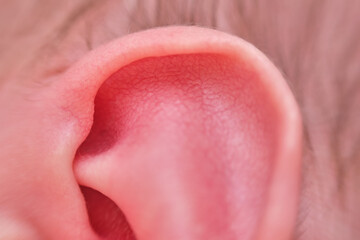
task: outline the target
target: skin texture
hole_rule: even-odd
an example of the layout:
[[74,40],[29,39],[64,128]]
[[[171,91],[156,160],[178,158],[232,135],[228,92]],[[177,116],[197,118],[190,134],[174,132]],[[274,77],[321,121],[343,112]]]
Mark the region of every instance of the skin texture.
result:
[[[0,89],[1,127],[1,145],[5,147],[1,151],[1,211],[0,221],[2,234],[14,235],[14,239],[49,238],[56,235],[60,239],[97,239],[97,234],[111,236],[106,229],[118,228],[107,225],[100,227],[94,223],[95,210],[84,203],[78,184],[87,185],[81,178],[80,170],[72,170],[76,152],[92,130],[92,121],[86,116],[92,112],[88,105],[76,105],[80,102],[95,103],[95,92],[102,84],[94,79],[105,81],[125,63],[105,64],[111,51],[94,60],[91,66],[98,70],[91,70],[86,60],[82,68],[73,68],[78,59],[89,59],[88,52],[111,40],[133,31],[169,24],[196,24],[212,27],[235,34],[251,42],[269,56],[286,78],[300,107],[305,126],[304,133],[303,182],[296,224],[282,219],[279,224],[292,225],[285,232],[294,227],[294,239],[356,239],[359,235],[358,180],[359,164],[357,151],[359,123],[355,108],[359,104],[358,77],[359,44],[355,35],[358,18],[356,14],[357,1],[324,1],[320,4],[313,4],[309,1],[294,1],[286,5],[281,1],[275,1],[268,6],[264,1],[256,5],[243,1],[223,1],[219,5],[205,4],[197,9],[190,0],[187,8],[176,7],[182,4],[169,4],[152,1],[136,4],[129,2],[108,1],[104,4],[72,1],[38,3],[32,2],[3,1],[2,6],[2,29],[5,37],[1,39]],[[116,208],[104,196],[88,188],[82,187],[86,199],[95,198],[106,203],[109,209]],[[75,92],[65,84],[56,84],[56,82],[79,82],[79,91]],[[97,83],[86,97],[78,92],[89,92],[89,85],[77,79],[91,79],[90,83]],[[80,119],[80,127],[74,127],[72,117],[82,110],[85,114],[74,118]],[[57,99],[68,99],[72,96],[78,96],[65,105]],[[217,21],[213,21],[213,8],[219,9]],[[296,192],[285,194],[284,199],[297,196]],[[8,21],[17,13],[17,21]],[[126,64],[130,63],[143,56],[138,55]],[[129,235],[128,227],[124,227],[124,235]],[[117,220],[117,226],[124,226]],[[267,231],[257,230],[258,234]],[[93,222],[89,223],[88,214]],[[138,232],[142,228],[133,228]]]
[[[271,115],[269,107],[259,102],[261,98],[255,89],[261,87],[249,85],[257,81],[242,70],[235,69],[228,60],[218,56],[200,55],[179,56],[156,59],[146,59],[133,63],[117,72],[103,84],[96,96],[94,122],[89,135],[78,151],[77,161],[84,165],[89,162],[103,165],[100,172],[105,172],[111,182],[116,182],[118,187],[112,188],[101,186],[99,190],[114,200],[127,216],[134,229],[145,229],[137,233],[138,239],[210,239],[214,238],[231,239],[240,238],[249,239],[253,236],[259,217],[264,210],[267,192],[267,184],[270,179],[274,150],[271,142],[275,134],[270,130],[266,130],[266,125],[273,125],[276,118]],[[92,182],[93,176],[80,176],[81,182],[93,186],[99,185]],[[255,119],[268,119],[265,124]],[[256,128],[256,132],[249,132],[249,128]],[[237,79],[251,82],[247,85]],[[258,144],[258,137],[265,140]],[[261,151],[256,145],[262,144]],[[259,111],[253,110],[263,105]],[[236,101],[236,108],[231,106]],[[230,86],[239,89],[234,91]],[[197,234],[192,226],[196,226]],[[111,165],[109,169],[104,165]]]

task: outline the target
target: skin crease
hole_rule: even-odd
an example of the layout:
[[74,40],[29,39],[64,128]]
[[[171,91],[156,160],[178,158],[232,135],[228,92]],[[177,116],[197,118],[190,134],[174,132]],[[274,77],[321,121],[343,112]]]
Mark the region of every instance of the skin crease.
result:
[[[303,187],[296,231],[298,239],[356,239],[359,235],[359,192],[358,187],[359,155],[355,154],[360,122],[355,110],[359,103],[359,74],[356,65],[359,59],[359,38],[355,36],[358,18],[356,17],[357,1],[324,1],[323,5],[317,8],[307,1],[293,1],[293,4],[285,5],[280,0],[270,7],[263,3],[257,9],[244,1],[242,15],[237,12],[231,16],[243,16],[233,20],[242,24],[236,25],[225,20],[227,4],[220,5],[220,15],[217,28],[224,31],[239,35],[254,44],[269,56],[286,76],[301,107],[309,142],[305,143]],[[12,95],[21,95],[36,108],[46,103],[37,103],[38,98],[31,95],[32,89],[46,86],[46,82],[55,81],[58,75],[91,49],[114,38],[128,33],[129,26],[131,31],[172,23],[190,24],[188,19],[170,21],[164,14],[157,22],[147,23],[142,8],[126,3],[128,11],[142,12],[131,19],[125,14],[114,14],[118,11],[123,11],[124,6],[116,1],[109,1],[105,4],[96,7],[82,8],[81,2],[67,1],[61,4],[49,2],[43,7],[32,2],[2,1],[1,28],[6,37],[1,40],[0,86],[1,90],[1,115],[7,114],[16,116],[17,110],[22,103],[15,101],[11,107],[5,101]],[[1,162],[20,171],[39,171],[29,163],[11,164],[3,155]],[[6,149],[17,145],[19,136],[9,135],[2,129],[3,139],[11,139],[11,144],[6,144]],[[21,229],[31,229],[31,223],[37,219],[24,219],[20,217]],[[211,18],[199,18],[195,20],[201,25],[211,26]],[[25,188],[18,198],[36,193],[34,189]],[[339,76],[345,79],[341,84],[343,90],[338,91],[338,80],[333,76]],[[71,27],[61,24],[68,18],[75,19]],[[333,33],[334,25],[341,26],[342,34]],[[282,27],[276,28],[279,24],[268,15],[277,15]],[[13,12],[19,13],[18,21],[10,21]],[[24,128],[21,135],[35,134],[32,130]],[[41,180],[33,179],[29,185],[40,186]],[[78,19],[69,17],[74,12],[83,12]],[[63,35],[54,34],[52,29],[63,30]],[[26,155],[31,153],[24,147],[21,152]],[[6,120],[19,122],[17,129],[21,126],[18,118]],[[295,42],[299,35],[304,37],[303,41]],[[37,235],[31,230],[26,230],[28,235]],[[209,16],[205,11],[196,16]],[[313,10],[319,17],[310,17]],[[21,121],[25,124],[26,115],[22,115]],[[340,123],[332,116],[341,116]],[[294,54],[299,59],[296,64],[293,59]],[[37,13],[49,13],[51,17],[42,15]],[[1,122],[1,126],[8,126],[8,122]],[[304,34],[294,35],[294,28],[299,29],[295,32]],[[7,213],[2,219],[11,219]],[[149,9],[155,5],[148,1]],[[298,19],[305,23],[306,28],[302,26]],[[36,11],[28,11],[29,6]],[[211,12],[210,6],[204,8]],[[349,51],[344,46],[351,46]],[[334,95],[340,91],[342,95]],[[307,24],[306,19],[313,24]],[[8,88],[10,81],[12,88]],[[52,46],[43,50],[48,45]]]

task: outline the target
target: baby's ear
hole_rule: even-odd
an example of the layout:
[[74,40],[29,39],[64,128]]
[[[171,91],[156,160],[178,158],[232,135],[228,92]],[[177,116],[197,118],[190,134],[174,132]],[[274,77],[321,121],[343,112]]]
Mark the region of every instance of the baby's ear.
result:
[[64,160],[73,163],[74,175],[83,192],[92,227],[99,235],[108,239],[118,239],[126,234],[125,216],[137,240],[230,239],[286,240],[291,238],[296,216],[299,187],[301,152],[301,124],[299,112],[293,96],[281,74],[265,56],[250,44],[238,38],[217,31],[192,27],[171,27],[150,30],[129,35],[94,50],[77,63],[50,87],[48,98],[53,108],[49,121],[58,132],[53,141],[68,142],[66,150],[73,158]]

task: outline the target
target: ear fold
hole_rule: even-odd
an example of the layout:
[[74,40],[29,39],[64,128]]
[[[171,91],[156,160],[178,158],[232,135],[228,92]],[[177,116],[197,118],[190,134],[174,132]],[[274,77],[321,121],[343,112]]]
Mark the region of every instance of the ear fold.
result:
[[[96,200],[91,190],[102,193],[122,210],[138,239],[289,239],[295,222],[299,185],[301,153],[301,125],[299,111],[292,95],[281,75],[265,56],[248,43],[238,38],[212,30],[190,27],[172,27],[146,31],[127,36],[94,50],[76,64],[51,86],[47,96],[56,107],[51,122],[57,127],[68,130],[68,134],[61,137],[69,140],[67,151],[74,153],[74,173],[79,184],[87,188],[84,192],[94,229],[106,237],[119,235],[122,229],[115,229],[116,233],[106,233],[111,227],[98,225],[97,220],[103,217],[98,211],[105,201]],[[123,216],[119,214],[112,218],[122,222]],[[117,224],[110,220],[109,225]]]

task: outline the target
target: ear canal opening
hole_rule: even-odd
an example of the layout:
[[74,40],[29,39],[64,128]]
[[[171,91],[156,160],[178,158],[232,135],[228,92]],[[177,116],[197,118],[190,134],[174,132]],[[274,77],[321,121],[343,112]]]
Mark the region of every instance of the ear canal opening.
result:
[[95,232],[101,239],[106,240],[136,240],[134,233],[125,216],[119,207],[109,198],[100,192],[88,187],[80,186],[81,191],[84,197],[88,214],[89,220],[92,227]]

